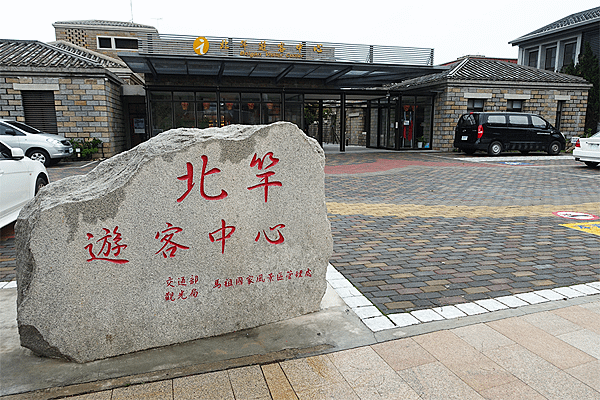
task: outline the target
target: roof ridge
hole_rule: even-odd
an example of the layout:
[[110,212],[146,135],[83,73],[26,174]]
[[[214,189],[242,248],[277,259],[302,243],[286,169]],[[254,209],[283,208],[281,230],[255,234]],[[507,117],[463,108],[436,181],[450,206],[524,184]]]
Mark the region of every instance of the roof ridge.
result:
[[448,77],[452,77],[461,70],[464,65],[472,58],[469,57],[465,57],[458,65],[451,69],[451,70],[447,75]]
[[79,59],[87,63],[89,63],[97,67],[101,67],[103,66],[99,63],[94,61],[87,58],[60,48],[47,43],[41,42],[39,42],[39,43],[63,54],[70,57],[74,57]]
[[57,45],[65,45],[74,49],[82,52],[87,53],[92,56],[100,58],[106,61],[114,63],[122,66],[127,67],[123,61],[95,51],[79,46],[67,41],[62,40],[59,40],[52,42],[47,43],[59,49],[67,52],[74,55],[85,58],[85,59],[90,60],[87,58],[71,52],[67,50],[60,49]]

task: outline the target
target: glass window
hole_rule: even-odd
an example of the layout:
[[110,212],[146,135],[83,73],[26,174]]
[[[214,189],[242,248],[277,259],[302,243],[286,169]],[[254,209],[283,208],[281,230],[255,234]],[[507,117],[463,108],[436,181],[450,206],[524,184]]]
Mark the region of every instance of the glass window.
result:
[[468,99],[467,104],[467,111],[470,112],[482,112],[484,109],[484,99]]
[[538,128],[546,128],[547,124],[547,122],[542,118],[538,116],[531,116],[533,126],[534,126]]
[[512,125],[519,125],[524,126],[529,125],[529,121],[527,115],[509,115],[509,123]]
[[506,124],[506,116],[502,115],[489,115],[487,119],[487,123],[489,124],[502,125]]
[[241,109],[242,115],[241,120],[243,124],[249,124],[251,125],[260,124],[260,111],[261,107],[259,101],[248,99],[243,99],[246,96],[241,95],[243,100],[241,104]]
[[556,61],[556,47],[546,48],[545,69],[548,70],[553,70],[555,69]]
[[194,101],[194,93],[192,92],[174,92],[173,95],[173,100],[177,102],[178,101]]
[[154,100],[163,101],[170,101],[172,98],[172,92],[161,92],[154,91],[150,92],[150,99],[154,101]]
[[261,101],[261,97],[260,93],[242,93],[241,96],[241,101],[244,102],[249,102],[247,101],[255,102],[259,102]]
[[302,129],[302,116],[303,104],[299,102],[286,102],[285,113],[285,121],[291,122],[295,124]]
[[302,102],[303,100],[303,96],[300,94],[286,94],[285,97],[286,102],[290,101],[293,102]]
[[[174,117],[175,117],[174,124],[175,128],[183,127],[190,128],[195,127],[196,120],[194,110],[194,103],[186,101],[176,101],[173,103],[175,112]],[[192,95],[193,98],[193,92]]]
[[262,104],[262,124],[268,124],[282,120],[281,119],[281,102],[267,102]]
[[112,43],[111,38],[105,37],[98,37],[98,48],[103,49],[111,49],[112,47]]
[[216,101],[216,93],[214,92],[197,92],[196,95],[196,99],[198,102],[205,101]]
[[567,43],[569,44],[565,44],[564,48],[563,61],[562,65],[567,66],[575,63],[575,59],[576,43]]
[[459,126],[469,126],[476,125],[476,123],[475,118],[473,114],[465,114],[460,118],[459,122]]
[[240,98],[239,93],[223,93],[223,91],[220,95],[220,99],[223,101],[239,101]]
[[196,111],[197,117],[197,122],[196,127],[201,128],[213,127],[217,126],[217,103],[209,101],[196,102],[197,107]]
[[533,50],[528,52],[528,56],[527,65],[531,67],[537,68],[538,66],[538,56],[539,52],[537,50]]
[[152,134],[153,136],[161,132],[171,129],[173,126],[173,111],[171,102],[152,102]]
[[369,143],[370,147],[377,147],[378,123],[378,106],[377,102],[372,102],[371,114],[370,119],[370,141]]
[[519,112],[521,112],[523,107],[522,102],[521,100],[509,100],[508,103],[508,111]]
[[118,49],[138,49],[138,40],[136,39],[122,38],[115,38],[115,48]]
[[240,124],[240,102],[234,102],[229,100],[225,100],[220,103],[221,121],[220,126],[224,126],[232,124]]
[[281,94],[279,93],[263,93],[262,96],[263,101],[268,102],[281,102]]

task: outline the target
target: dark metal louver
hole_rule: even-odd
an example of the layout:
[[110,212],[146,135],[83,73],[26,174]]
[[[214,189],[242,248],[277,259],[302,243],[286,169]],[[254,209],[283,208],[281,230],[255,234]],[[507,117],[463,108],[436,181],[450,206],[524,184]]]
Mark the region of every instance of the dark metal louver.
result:
[[25,123],[47,133],[58,134],[54,97],[54,93],[51,91],[22,91],[21,94],[25,117]]

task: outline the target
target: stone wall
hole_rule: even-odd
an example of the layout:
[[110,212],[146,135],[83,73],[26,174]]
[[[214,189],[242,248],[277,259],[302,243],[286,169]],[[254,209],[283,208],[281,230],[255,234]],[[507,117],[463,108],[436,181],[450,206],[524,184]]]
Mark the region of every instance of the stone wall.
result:
[[522,112],[538,114],[556,127],[557,108],[560,100],[563,105],[562,115],[560,123],[560,130],[568,140],[571,136],[580,136],[584,130],[588,91],[584,89],[566,89],[514,87],[503,87],[449,86],[435,98],[434,105],[435,112],[434,121],[434,137],[432,147],[435,150],[449,151],[453,150],[454,130],[457,122],[461,115],[467,112],[468,99],[484,99],[484,111],[507,111],[509,100],[521,100],[523,105]]
[[22,73],[16,73],[11,76],[0,76],[0,118],[4,118],[26,122],[22,103],[21,90],[51,90],[54,95],[58,133],[66,138],[92,139],[97,138],[103,142],[100,157],[110,157],[126,149],[126,142],[122,102],[120,93],[121,83],[115,79],[98,74],[89,76],[65,75],[51,77],[35,75],[29,76]]

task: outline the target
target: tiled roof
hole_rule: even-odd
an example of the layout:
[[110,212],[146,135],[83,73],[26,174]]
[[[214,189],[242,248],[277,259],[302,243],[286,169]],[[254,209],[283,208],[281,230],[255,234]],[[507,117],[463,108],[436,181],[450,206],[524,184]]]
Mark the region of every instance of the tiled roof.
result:
[[147,29],[156,30],[156,28],[152,26],[134,23],[132,22],[110,21],[102,20],[75,20],[73,21],[58,21],[53,24],[53,26],[61,25],[78,26],[94,26],[109,27],[128,28]]
[[71,53],[84,58],[100,65],[106,68],[127,68],[126,64],[120,60],[115,59],[105,55],[86,49],[64,41],[57,41],[49,43],[49,44],[57,48]]
[[467,58],[463,60],[450,65],[450,69],[441,73],[424,76],[408,80],[392,86],[391,88],[403,88],[412,87],[447,81],[482,81],[548,83],[577,84],[586,84],[587,82],[582,78],[573,76],[539,69],[497,60]]
[[542,35],[556,31],[591,23],[595,21],[600,21],[600,7],[596,7],[591,9],[573,14],[554,22],[509,42],[509,43],[514,44]]
[[0,66],[5,67],[33,67],[56,68],[103,68],[102,64],[89,59],[38,41],[12,40],[0,39]]

